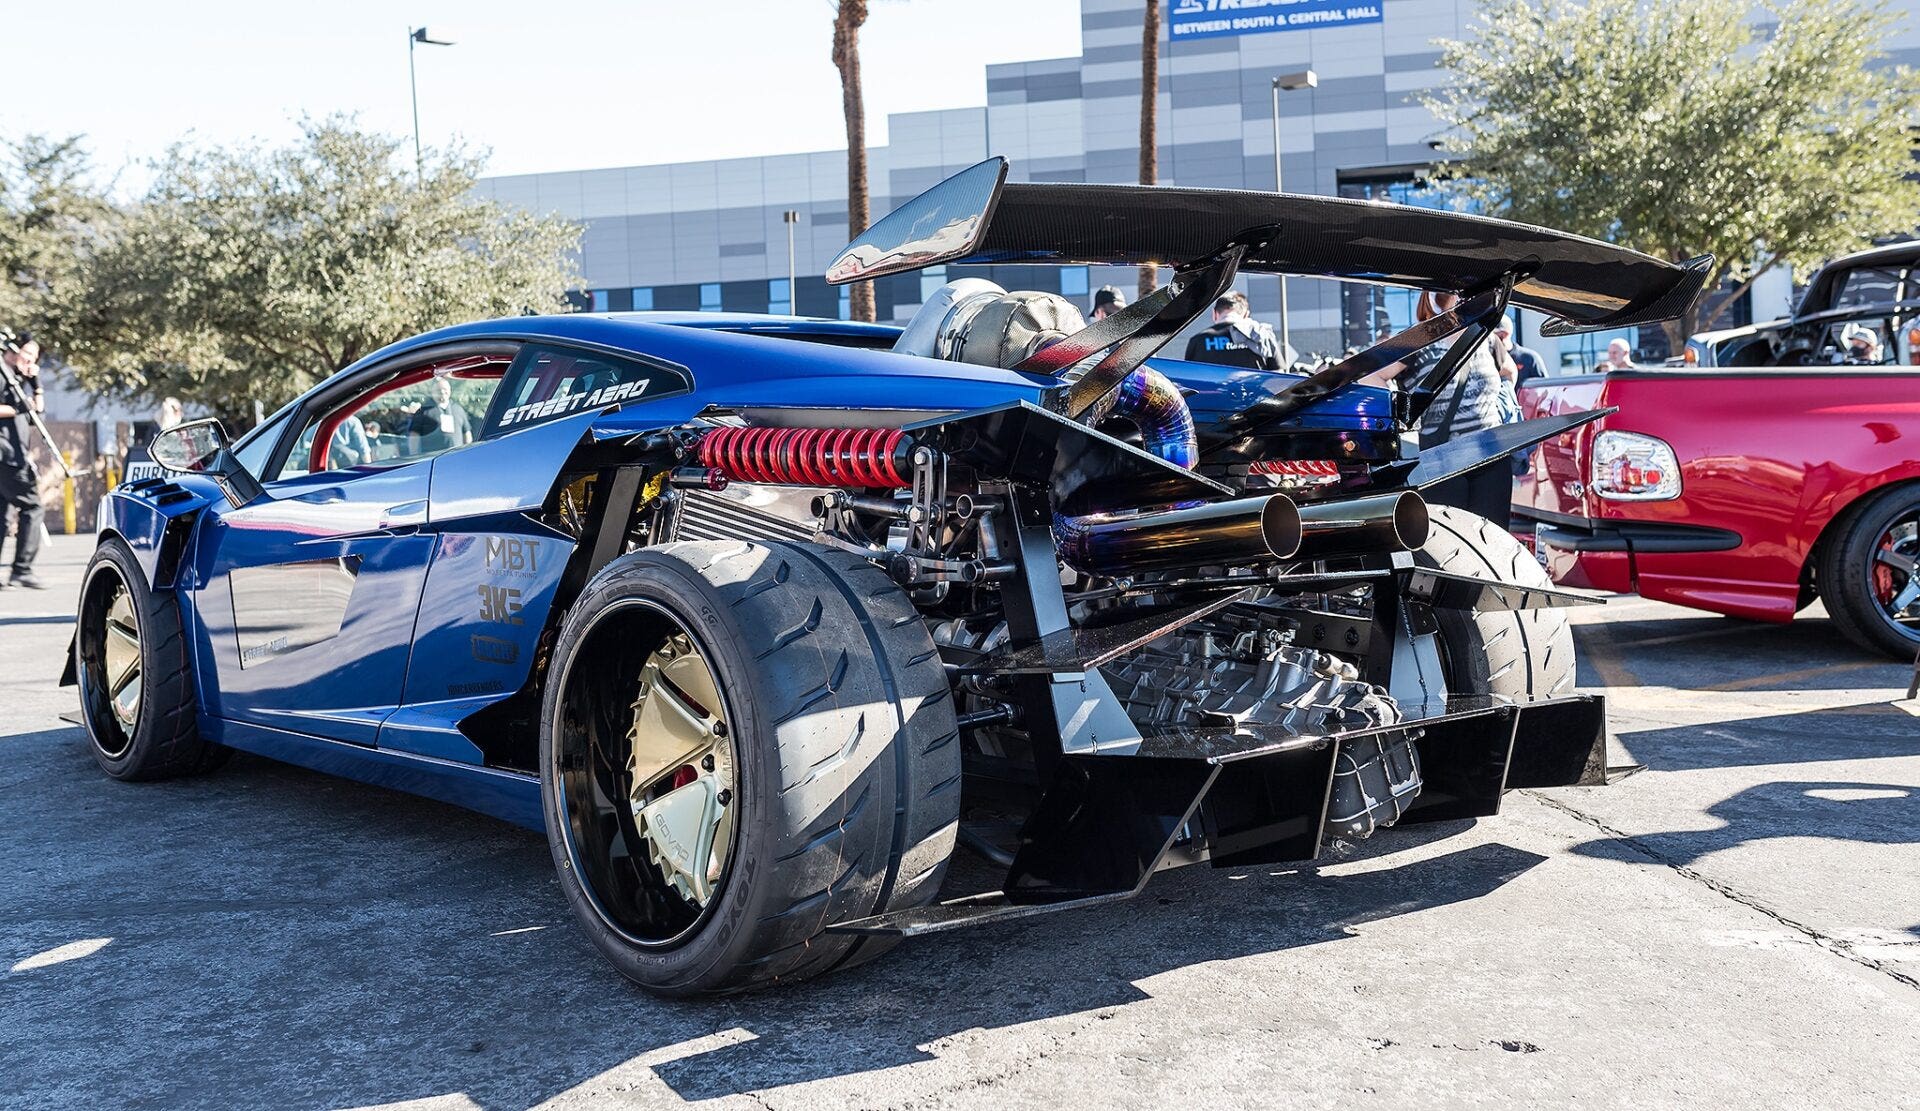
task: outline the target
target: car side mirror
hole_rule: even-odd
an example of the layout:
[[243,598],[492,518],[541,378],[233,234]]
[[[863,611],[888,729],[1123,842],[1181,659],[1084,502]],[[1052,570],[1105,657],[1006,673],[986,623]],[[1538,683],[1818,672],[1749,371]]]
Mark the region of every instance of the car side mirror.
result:
[[181,424],[156,434],[149,448],[152,459],[165,471],[182,474],[204,474],[213,477],[236,508],[247,505],[265,495],[258,481],[238,461],[229,449],[229,441],[219,420],[210,418]]

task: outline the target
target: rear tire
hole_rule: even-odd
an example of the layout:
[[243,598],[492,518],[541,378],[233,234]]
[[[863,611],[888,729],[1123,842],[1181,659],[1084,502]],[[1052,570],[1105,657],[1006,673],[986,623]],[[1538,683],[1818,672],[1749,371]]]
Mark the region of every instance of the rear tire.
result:
[[[1551,607],[1521,611],[1436,609],[1450,691],[1455,694],[1495,694],[1521,702],[1572,694],[1576,675],[1573,637],[1565,608]],[[1432,526],[1425,548],[1415,554],[1417,564],[1443,571],[1552,590],[1553,584],[1531,553],[1505,529],[1466,510],[1429,504]]]
[[[938,891],[954,843],[959,809],[960,755],[950,689],[924,621],[897,585],[865,560],[816,545],[781,542],[687,542],[644,549],[616,560],[591,582],[563,624],[551,661],[541,731],[541,776],[548,837],[562,886],[589,939],[623,974],[653,992],[670,996],[740,990],[860,963],[891,947],[889,940],[827,933],[825,927],[930,902]],[[679,908],[688,925],[672,936],[646,930],[648,915],[680,898],[648,855],[631,818],[583,819],[594,792],[619,796],[634,785],[581,767],[594,747],[625,742],[594,722],[601,709],[620,727],[621,690],[639,690],[619,652],[665,620],[677,625],[704,658],[721,701],[734,761],[730,846],[705,905]],[[593,689],[607,683],[614,693],[594,701]],[[626,767],[618,754],[600,766]]]
[[230,751],[199,737],[191,655],[183,632],[178,600],[172,593],[152,591],[130,548],[119,537],[110,535],[102,541],[85,571],[76,626],[75,669],[92,756],[107,775],[125,781],[157,780],[209,771],[224,762]]
[[1912,527],[1920,511],[1920,484],[1907,484],[1882,491],[1847,510],[1820,553],[1817,571],[1818,590],[1834,623],[1846,637],[1862,647],[1906,661],[1920,653],[1920,625],[1898,623],[1888,610],[1913,584],[1915,576],[1884,560],[1891,557],[1910,562],[1920,555],[1920,540]]

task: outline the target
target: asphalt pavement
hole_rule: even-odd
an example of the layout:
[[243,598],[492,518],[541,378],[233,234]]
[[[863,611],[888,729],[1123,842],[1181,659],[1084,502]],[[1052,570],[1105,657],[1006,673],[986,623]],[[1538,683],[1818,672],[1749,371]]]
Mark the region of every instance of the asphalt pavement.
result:
[[119,785],[97,772],[71,714],[76,696],[56,686],[89,539],[58,538],[41,563],[48,591],[0,590],[0,1107],[653,1107],[1361,1107],[1913,1107],[1920,1095],[1920,719],[1897,705],[1910,671],[1851,647],[1816,610],[1788,626],[1759,626],[1627,598],[1576,613],[1584,687],[1609,694],[1618,760],[1650,769],[1611,787],[1516,792],[1497,818],[1387,831],[1314,868],[1169,872],[1130,904],[921,939],[854,973],[722,1001],[658,1002],[619,979],[573,928],[540,836],[432,802],[241,756],[212,777],[152,785]]

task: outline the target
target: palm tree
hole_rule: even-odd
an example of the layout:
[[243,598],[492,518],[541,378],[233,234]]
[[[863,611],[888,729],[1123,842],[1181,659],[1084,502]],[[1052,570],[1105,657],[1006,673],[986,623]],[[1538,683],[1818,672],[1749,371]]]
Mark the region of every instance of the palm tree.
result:
[[[850,235],[857,234],[868,226],[870,214],[863,97],[861,84],[858,39],[860,30],[868,16],[868,3],[864,0],[838,0],[833,39],[832,57],[841,79],[848,150],[848,222]],[[857,282],[849,290],[850,317],[860,321],[875,321],[876,312],[872,282]]]
[[[1147,0],[1143,20],[1141,109],[1140,114],[1139,180],[1142,185],[1157,185],[1157,122],[1159,47],[1161,27],[1161,0]],[[1144,298],[1152,294],[1158,286],[1156,266],[1144,265],[1139,268],[1138,297]]]

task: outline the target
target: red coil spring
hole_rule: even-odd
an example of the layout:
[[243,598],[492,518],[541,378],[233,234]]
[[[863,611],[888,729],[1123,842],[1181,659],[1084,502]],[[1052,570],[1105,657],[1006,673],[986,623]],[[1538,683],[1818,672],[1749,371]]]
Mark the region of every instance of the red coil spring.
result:
[[730,480],[794,485],[875,488],[908,488],[912,478],[902,475],[895,458],[905,434],[895,429],[722,427],[704,432],[696,449],[699,465],[721,470]]
[[1313,477],[1339,477],[1339,463],[1333,460],[1272,460],[1252,463],[1249,473],[1271,475],[1287,475]]

